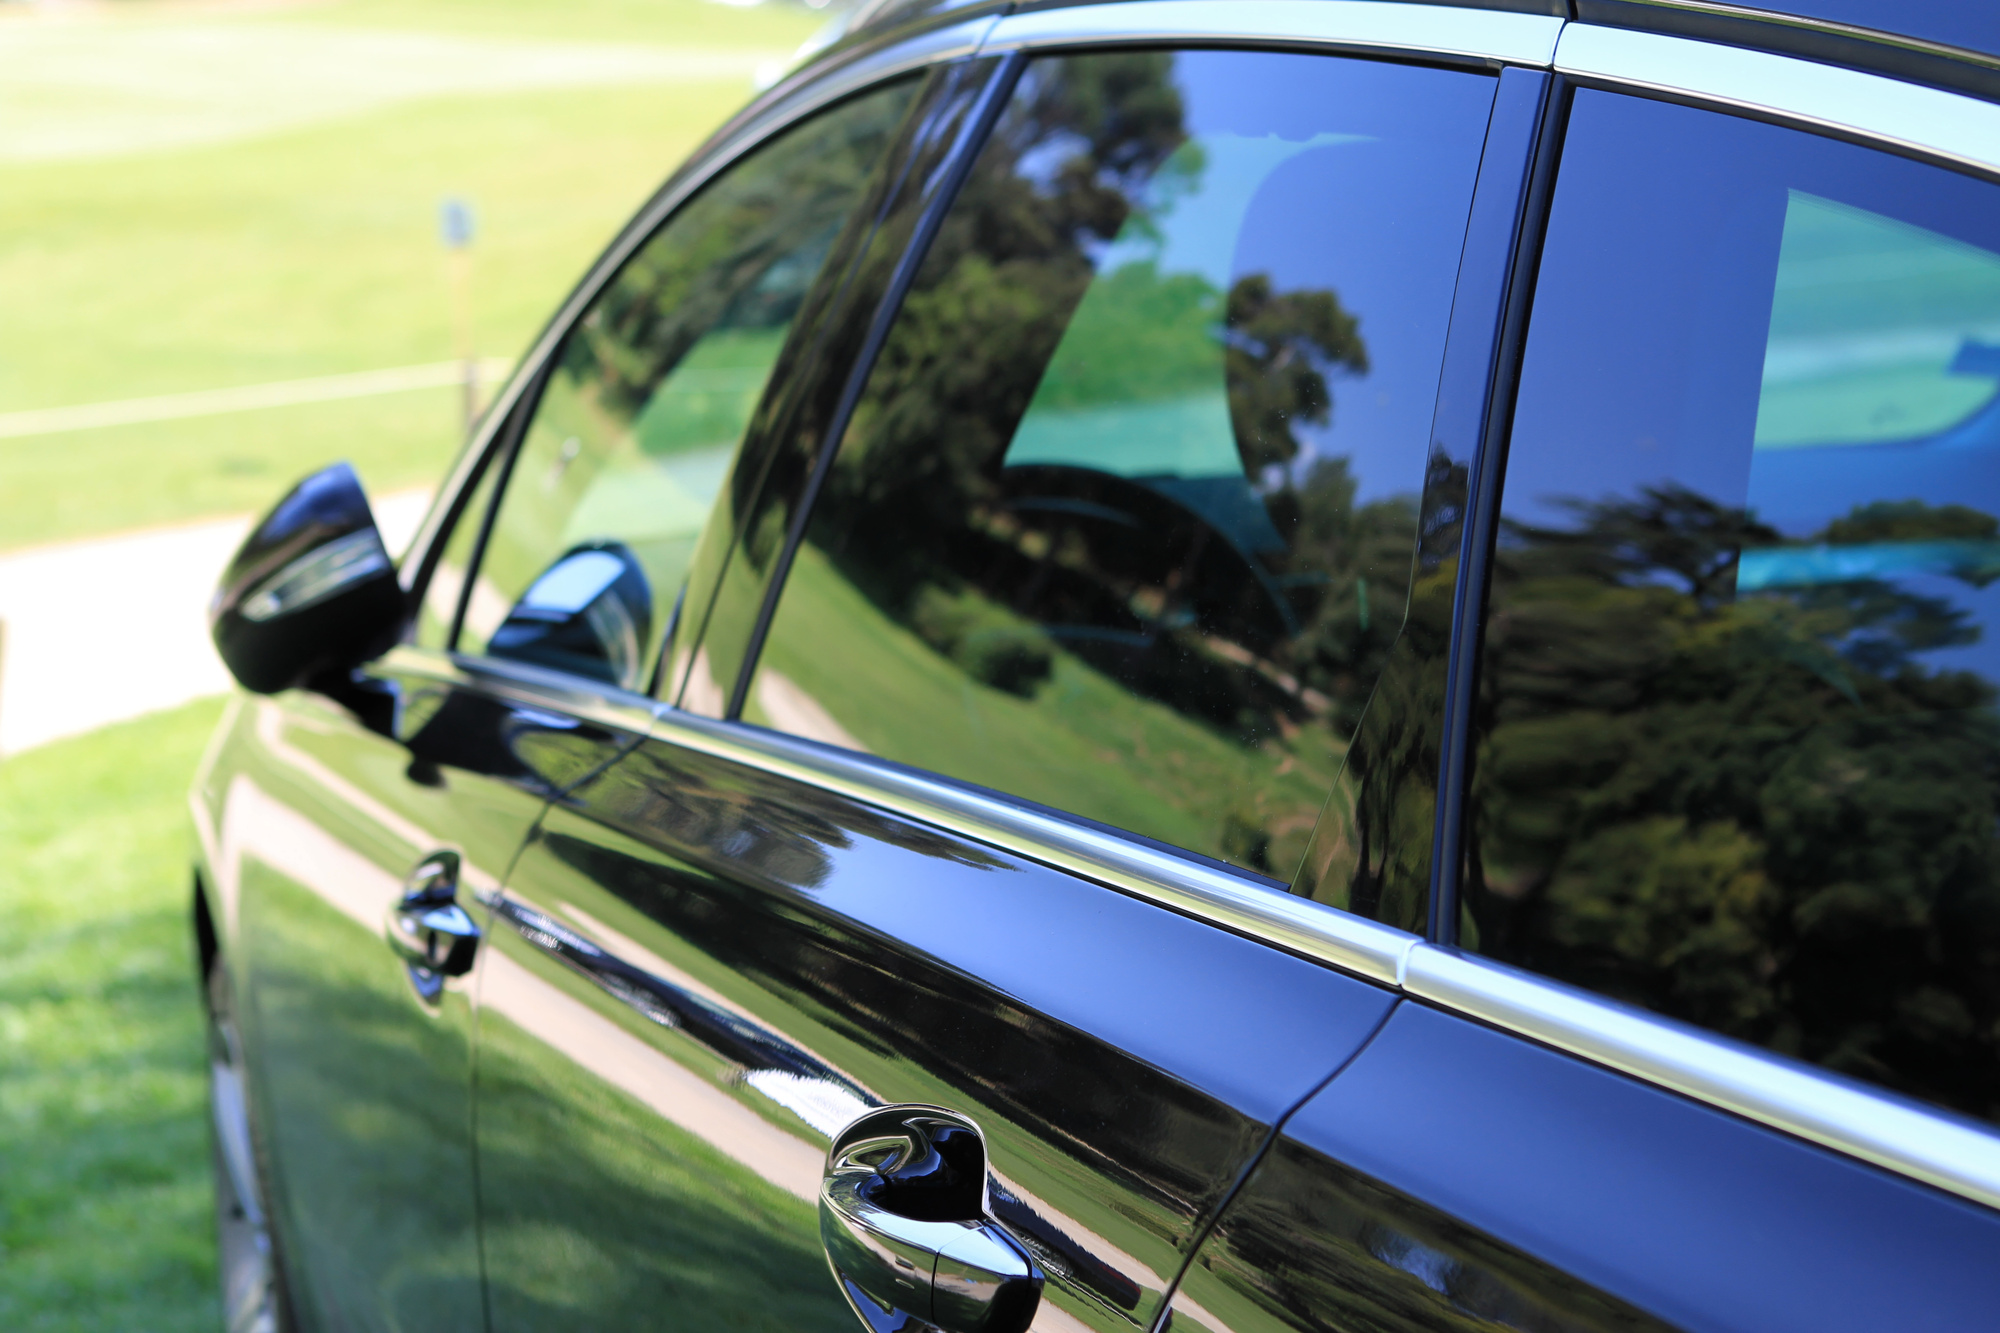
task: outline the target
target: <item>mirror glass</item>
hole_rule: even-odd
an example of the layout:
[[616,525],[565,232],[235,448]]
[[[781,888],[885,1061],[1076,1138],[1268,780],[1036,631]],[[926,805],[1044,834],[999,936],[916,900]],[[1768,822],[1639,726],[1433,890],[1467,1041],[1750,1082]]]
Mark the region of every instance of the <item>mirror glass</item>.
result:
[[532,583],[488,642],[488,655],[529,662],[598,679],[627,689],[638,690],[642,656],[650,640],[652,590],[638,557],[621,542],[601,542],[571,548]]

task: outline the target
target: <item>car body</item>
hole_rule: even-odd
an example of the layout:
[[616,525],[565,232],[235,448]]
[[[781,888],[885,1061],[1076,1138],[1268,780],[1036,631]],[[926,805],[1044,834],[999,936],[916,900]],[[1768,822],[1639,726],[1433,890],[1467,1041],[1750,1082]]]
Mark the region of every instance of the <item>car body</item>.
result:
[[1689,0],[1457,6],[1345,0],[1126,0],[1091,5],[879,4],[757,100],[666,182],[557,314],[472,437],[405,559],[392,567],[349,472],[312,478],[253,534],[217,596],[216,640],[242,681],[194,784],[196,927],[210,1004],[224,1281],[231,1329],[778,1327],[979,1330],[1974,1328],[1993,1323],[2000,1238],[2000,668],[1984,645],[2000,526],[2000,21],[1986,5],[1799,0],[1778,13]]

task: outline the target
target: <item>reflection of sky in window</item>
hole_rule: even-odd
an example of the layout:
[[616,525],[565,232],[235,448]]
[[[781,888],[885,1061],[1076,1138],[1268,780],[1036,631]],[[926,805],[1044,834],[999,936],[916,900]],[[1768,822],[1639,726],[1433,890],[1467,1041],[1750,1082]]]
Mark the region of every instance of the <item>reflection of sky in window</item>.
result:
[[[1096,256],[1100,279],[1127,263],[1153,258],[1162,271],[1198,274],[1222,294],[1246,274],[1268,273],[1276,291],[1328,289],[1357,320],[1371,367],[1364,376],[1336,370],[1329,374],[1334,406],[1328,425],[1296,424],[1308,467],[1314,455],[1347,456],[1362,503],[1420,491],[1456,267],[1493,81],[1483,76],[1340,61],[1213,52],[1183,54],[1174,61],[1186,108],[1185,124],[1203,163],[1198,178],[1163,170],[1152,226],[1130,227]],[[1048,179],[1081,144],[1067,140],[1040,146],[1023,159],[1024,170]],[[1022,438],[1008,461],[1055,460],[1067,445]],[[1205,418],[1222,427],[1218,462],[1235,464],[1219,383]],[[1430,81],[1421,98],[1408,94],[1413,76]]]
[[[1190,137],[1155,174],[1146,197],[1114,239],[1094,256],[1098,281],[1083,299],[1052,359],[1040,389],[1007,453],[1008,464],[1073,463],[1125,476],[1241,477],[1242,469],[1231,425],[1219,324],[1232,275],[1229,267],[1246,212],[1261,183],[1277,166],[1305,151],[1350,141],[1353,136],[1317,135],[1305,141],[1220,134]],[[1201,369],[1198,376],[1161,398],[1147,368],[1130,360],[1147,354],[1147,348],[1108,348],[1088,334],[1101,323],[1095,303],[1125,299],[1125,292],[1104,278],[1151,265],[1157,284],[1180,276],[1198,278],[1209,293],[1214,323],[1185,330],[1183,360]],[[1122,360],[1130,374],[1127,381],[1099,366],[1094,376],[1097,392],[1088,403],[1057,406],[1065,370],[1079,374],[1094,357]]]
[[[1327,426],[1300,424],[1293,431],[1310,454],[1347,457],[1361,503],[1420,492],[1445,332],[1493,82],[1485,77],[1333,59],[1288,61],[1282,78],[1263,77],[1254,88],[1223,61],[1184,57],[1178,63],[1191,132],[1275,135],[1297,142],[1301,150],[1273,163],[1254,188],[1236,236],[1223,289],[1249,273],[1267,273],[1276,291],[1329,288],[1358,323],[1371,366],[1364,377],[1341,371],[1329,377],[1334,406]],[[1420,96],[1410,96],[1407,81],[1418,72],[1432,82]]]

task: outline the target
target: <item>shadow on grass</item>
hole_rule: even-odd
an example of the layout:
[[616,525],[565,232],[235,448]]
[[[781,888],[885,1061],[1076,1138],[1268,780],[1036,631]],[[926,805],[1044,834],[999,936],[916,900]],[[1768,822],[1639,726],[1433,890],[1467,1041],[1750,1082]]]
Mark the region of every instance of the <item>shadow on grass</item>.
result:
[[203,1036],[189,924],[189,852],[185,793],[220,704],[209,700],[0,761],[0,1157],[0,1326],[12,1330],[212,1330],[218,1327]]

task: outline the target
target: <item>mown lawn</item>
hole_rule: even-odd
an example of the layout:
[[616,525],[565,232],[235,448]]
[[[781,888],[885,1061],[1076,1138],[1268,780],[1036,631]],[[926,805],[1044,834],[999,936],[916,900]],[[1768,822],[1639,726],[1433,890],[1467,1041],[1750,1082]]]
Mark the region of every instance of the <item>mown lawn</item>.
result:
[[0,932],[0,1328],[11,1330],[215,1330],[220,1318],[216,1297],[203,1031],[189,918],[190,863],[185,791],[221,703],[207,701],[24,753],[0,764],[0,883],[7,928]]
[[[468,198],[477,218],[471,294],[475,349],[481,356],[517,358],[608,238],[706,134],[749,98],[754,66],[787,57],[823,17],[779,0],[748,10],[697,0],[345,0],[284,8],[171,7],[126,0],[113,20],[73,28],[77,42],[141,43],[94,73],[145,94],[144,40],[157,33],[236,42],[250,55],[330,33],[347,42],[428,40],[458,63],[676,53],[710,56],[715,67],[670,76],[535,87],[405,97],[336,114],[273,104],[271,116],[305,117],[288,128],[245,129],[214,143],[42,158],[0,155],[0,282],[10,313],[0,324],[0,413],[442,361],[453,356],[448,270],[437,235],[438,206],[447,195]],[[353,459],[372,489],[383,491],[433,482],[460,442],[455,390],[441,390],[0,441],[0,549],[264,506],[297,476],[339,456]],[[341,102],[343,78],[366,84],[365,60],[323,76],[320,101]],[[27,94],[0,92],[0,113]],[[255,119],[255,98],[228,114]]]

